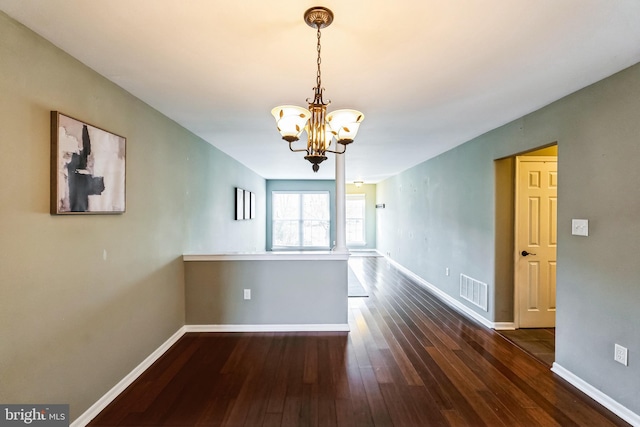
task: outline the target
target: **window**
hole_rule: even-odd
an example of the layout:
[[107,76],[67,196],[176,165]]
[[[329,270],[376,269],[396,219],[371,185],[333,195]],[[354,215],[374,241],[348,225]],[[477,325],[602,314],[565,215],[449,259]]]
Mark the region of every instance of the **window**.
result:
[[272,247],[277,248],[317,248],[328,249],[330,245],[330,199],[328,192],[272,192]]
[[352,245],[366,245],[365,234],[365,194],[348,194],[346,197],[346,243]]

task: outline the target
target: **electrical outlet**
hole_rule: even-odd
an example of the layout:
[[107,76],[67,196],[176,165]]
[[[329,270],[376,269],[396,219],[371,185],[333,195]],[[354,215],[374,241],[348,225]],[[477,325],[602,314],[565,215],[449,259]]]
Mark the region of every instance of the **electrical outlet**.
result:
[[251,289],[244,289],[244,299],[246,300],[250,300],[251,298]]
[[628,366],[628,352],[627,348],[622,346],[618,344],[615,344],[614,351],[614,360],[626,366]]

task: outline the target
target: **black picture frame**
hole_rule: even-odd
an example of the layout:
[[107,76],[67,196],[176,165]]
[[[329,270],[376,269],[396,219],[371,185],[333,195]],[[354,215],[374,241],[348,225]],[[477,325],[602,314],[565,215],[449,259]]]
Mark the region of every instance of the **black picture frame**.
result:
[[236,188],[235,191],[235,218],[236,220],[240,220],[244,219],[244,190],[240,188]]

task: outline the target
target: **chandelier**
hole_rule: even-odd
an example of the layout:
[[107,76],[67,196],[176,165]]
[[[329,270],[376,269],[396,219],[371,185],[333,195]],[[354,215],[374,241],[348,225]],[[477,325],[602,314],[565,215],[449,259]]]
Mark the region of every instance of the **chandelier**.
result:
[[[361,112],[350,109],[337,110],[327,114],[326,108],[332,102],[323,100],[323,88],[321,82],[321,29],[329,26],[333,20],[333,12],[325,7],[314,7],[307,10],[304,15],[305,22],[311,27],[317,29],[317,70],[316,85],[313,99],[307,98],[308,109],[302,107],[287,105],[275,107],[271,112],[276,121],[277,127],[283,139],[289,143],[290,150],[294,152],[306,152],[305,159],[312,163],[313,172],[318,172],[320,163],[327,159],[325,153],[343,154],[346,150],[346,146],[353,142],[364,116]],[[306,131],[308,138],[306,148],[293,149],[292,143],[299,140],[302,131]],[[336,148],[343,147],[339,150],[329,149],[334,138],[337,144]]]

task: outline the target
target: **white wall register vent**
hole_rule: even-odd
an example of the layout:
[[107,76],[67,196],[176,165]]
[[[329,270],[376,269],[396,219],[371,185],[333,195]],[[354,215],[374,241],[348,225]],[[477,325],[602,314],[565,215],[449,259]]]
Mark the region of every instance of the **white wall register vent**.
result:
[[483,309],[484,311],[488,311],[487,304],[488,288],[487,284],[479,281],[463,274],[460,274],[460,296],[464,299]]

